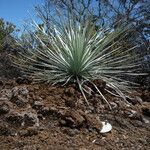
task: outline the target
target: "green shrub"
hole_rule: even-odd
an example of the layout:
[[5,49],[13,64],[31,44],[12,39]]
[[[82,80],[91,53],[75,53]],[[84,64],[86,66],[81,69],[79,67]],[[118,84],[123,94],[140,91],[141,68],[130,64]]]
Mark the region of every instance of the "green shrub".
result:
[[13,36],[14,32],[18,30],[15,29],[15,25],[12,24],[12,23],[4,21],[4,20],[0,18],[0,78],[11,78],[11,79],[15,77],[19,76],[20,73],[18,69],[15,68],[11,65],[13,64],[9,55],[10,54],[14,54],[16,50],[17,52],[17,47],[14,46],[16,46],[15,39]]
[[15,41],[12,35],[12,34],[15,30],[15,25],[13,25],[13,24],[9,22],[5,22],[4,20],[0,18],[0,52],[5,51],[7,49],[11,47],[11,43],[13,45]]

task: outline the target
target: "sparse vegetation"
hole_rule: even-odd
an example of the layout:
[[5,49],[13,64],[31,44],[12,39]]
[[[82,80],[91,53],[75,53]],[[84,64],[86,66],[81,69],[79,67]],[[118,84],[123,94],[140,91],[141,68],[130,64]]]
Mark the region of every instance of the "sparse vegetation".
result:
[[7,50],[5,49],[10,50],[11,48],[11,46],[14,41],[14,39],[12,35],[15,30],[15,25],[11,24],[13,23],[7,22],[6,22],[2,19],[0,19],[0,52],[5,51]]

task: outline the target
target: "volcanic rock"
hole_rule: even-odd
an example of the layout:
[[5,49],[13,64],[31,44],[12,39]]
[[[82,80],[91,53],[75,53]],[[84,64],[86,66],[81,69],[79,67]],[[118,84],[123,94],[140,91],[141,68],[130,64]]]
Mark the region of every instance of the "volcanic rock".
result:
[[0,103],[0,115],[3,114],[5,114],[9,112],[10,110],[9,105],[5,102],[1,103],[3,104]]
[[15,103],[18,107],[25,107],[27,105],[28,101],[28,99],[23,97],[24,96],[18,95],[17,96],[13,96],[11,100],[11,102]]
[[4,89],[0,91],[0,100],[4,100],[8,101],[12,98],[12,94],[13,95],[11,90],[9,89]]
[[24,126],[37,126],[38,128],[39,124],[39,120],[37,114],[32,112],[24,112],[21,114],[24,114]]
[[86,126],[90,129],[95,129],[96,131],[100,131],[102,127],[102,124],[98,116],[93,114],[87,114],[85,115],[86,121]]
[[65,112],[65,114],[61,116],[62,121],[61,119],[60,124],[63,125],[71,127],[71,128],[78,127],[82,126],[85,120],[84,118],[79,112],[71,110],[69,110]]
[[0,136],[3,135],[9,135],[11,132],[6,124],[1,123],[0,126]]
[[38,110],[42,108],[44,105],[42,102],[38,101],[34,101],[33,108]]
[[16,112],[10,112],[10,113],[6,118],[7,121],[12,124],[16,126],[19,126],[19,128],[22,124],[24,120],[24,118],[20,113]]

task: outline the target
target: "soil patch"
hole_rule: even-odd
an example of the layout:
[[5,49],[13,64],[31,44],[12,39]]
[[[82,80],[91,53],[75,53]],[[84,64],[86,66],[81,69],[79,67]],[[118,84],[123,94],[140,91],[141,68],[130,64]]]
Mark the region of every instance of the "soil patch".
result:
[[[133,98],[127,98],[128,104],[124,103],[120,98],[111,96],[105,93],[104,94],[110,103],[112,110],[109,109],[108,105],[104,103],[99,95],[93,92],[88,98],[90,106],[87,106],[81,94],[75,84],[63,86],[57,85],[53,86],[46,84],[34,84],[29,80],[23,80],[20,78],[15,81],[14,80],[6,81],[0,81],[0,149],[3,150],[76,150],[117,150],[149,150],[150,148],[150,91],[142,88],[132,94]],[[108,121],[113,127],[110,133],[101,134],[100,130],[102,127],[101,121]],[[101,88],[105,87],[105,83],[103,86],[98,86]],[[99,81],[95,81],[100,85]]]

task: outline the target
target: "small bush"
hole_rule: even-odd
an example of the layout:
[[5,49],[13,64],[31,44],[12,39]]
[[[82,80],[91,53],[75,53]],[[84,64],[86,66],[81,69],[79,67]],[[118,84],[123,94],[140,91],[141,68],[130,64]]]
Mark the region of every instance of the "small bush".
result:
[[18,69],[13,66],[13,61],[12,63],[11,57],[10,57],[8,52],[1,52],[0,55],[0,78],[4,78],[11,79],[15,78],[19,76],[21,76],[21,72],[20,69]]

